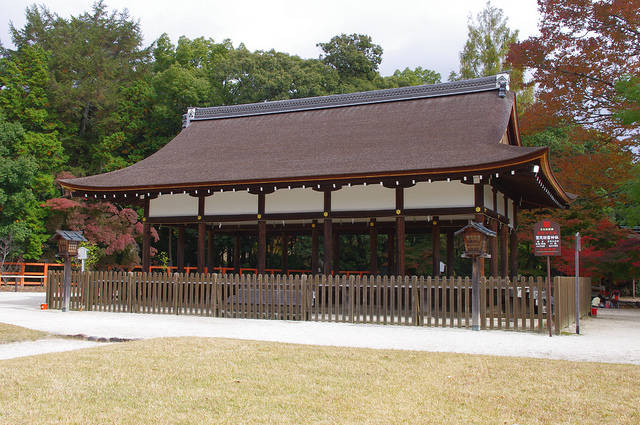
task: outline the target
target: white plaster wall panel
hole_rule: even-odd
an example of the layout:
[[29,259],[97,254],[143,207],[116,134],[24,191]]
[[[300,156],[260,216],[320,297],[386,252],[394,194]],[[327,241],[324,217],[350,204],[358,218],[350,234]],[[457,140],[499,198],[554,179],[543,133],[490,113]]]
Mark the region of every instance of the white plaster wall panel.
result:
[[187,194],[165,194],[150,200],[149,211],[149,217],[172,217],[193,216],[197,216],[198,210],[198,198],[190,196]]
[[489,185],[483,185],[484,193],[484,207],[490,210],[495,210],[493,203],[493,194],[492,187]]
[[498,214],[505,215],[504,200],[504,194],[499,191],[498,190],[497,196],[497,200],[498,206],[497,210]]
[[205,215],[225,215],[248,214],[257,214],[258,208],[258,196],[244,191],[238,191],[234,192],[230,191],[228,192],[217,192],[211,196],[205,198]]
[[474,207],[474,186],[469,184],[464,184],[458,181],[453,181],[449,182],[443,181],[429,183],[427,182],[420,182],[413,186],[404,190],[404,197],[405,209],[428,208],[451,207]]
[[361,186],[357,186],[347,187],[343,186],[340,190],[332,192],[332,198],[331,203],[332,211],[347,211],[370,210],[395,210],[395,189],[389,189],[379,185],[375,185]]
[[265,206],[265,213],[284,213],[307,212],[322,212],[324,205],[324,193],[308,189],[296,188],[298,189],[280,189],[271,194],[266,195]]

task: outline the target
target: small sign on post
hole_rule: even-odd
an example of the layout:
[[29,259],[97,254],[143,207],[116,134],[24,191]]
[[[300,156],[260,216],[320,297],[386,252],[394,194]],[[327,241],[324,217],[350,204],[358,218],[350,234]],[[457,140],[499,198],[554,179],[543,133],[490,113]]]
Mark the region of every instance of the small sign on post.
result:
[[88,252],[87,248],[83,247],[79,247],[81,248],[78,248],[78,254],[77,258],[82,261],[81,262],[81,271],[84,272],[85,270],[85,261],[88,257]]
[[549,336],[552,337],[552,316],[551,312],[552,308],[551,283],[550,260],[550,256],[557,256],[561,255],[561,238],[560,225],[552,220],[543,220],[535,224],[533,233],[534,245],[534,252],[535,256],[543,256],[547,257],[547,317]]
[[556,222],[549,220],[544,220],[534,224],[534,250],[536,256],[557,256],[561,255],[561,249],[560,226]]

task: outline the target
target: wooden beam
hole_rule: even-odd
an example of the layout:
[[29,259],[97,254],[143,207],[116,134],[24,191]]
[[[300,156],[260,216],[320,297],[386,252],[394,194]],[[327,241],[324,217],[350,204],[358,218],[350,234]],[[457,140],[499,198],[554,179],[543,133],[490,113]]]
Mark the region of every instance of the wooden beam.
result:
[[369,272],[373,275],[378,274],[378,260],[377,256],[378,250],[378,233],[375,218],[372,218],[369,223],[369,236],[370,242],[369,246],[370,250],[370,263]]
[[[426,208],[408,209],[404,210],[404,216],[438,216],[472,214],[476,213],[474,207],[451,207],[449,208]],[[390,210],[354,211],[348,211],[332,212],[332,218],[356,218],[367,219],[373,217],[392,217],[396,215],[395,210]],[[280,213],[262,214],[262,219],[269,221],[296,220],[310,220],[323,218],[323,212],[303,212],[301,213]],[[238,214],[236,215],[204,215],[202,221],[209,223],[246,222],[256,222],[256,214]],[[153,224],[195,224],[199,221],[196,216],[184,216],[180,217],[153,217],[149,218],[149,222]],[[486,211],[485,215],[498,217],[499,216],[491,211]]]
[[179,226],[178,229],[177,252],[177,269],[179,273],[184,273],[184,259],[185,237],[185,226]]
[[439,217],[434,217],[432,223],[432,276],[440,276],[440,251],[441,247],[440,236],[440,226]]
[[447,264],[446,268],[448,276],[454,276],[454,264],[455,260],[454,251],[454,231],[448,231],[447,234],[446,251],[447,249]]

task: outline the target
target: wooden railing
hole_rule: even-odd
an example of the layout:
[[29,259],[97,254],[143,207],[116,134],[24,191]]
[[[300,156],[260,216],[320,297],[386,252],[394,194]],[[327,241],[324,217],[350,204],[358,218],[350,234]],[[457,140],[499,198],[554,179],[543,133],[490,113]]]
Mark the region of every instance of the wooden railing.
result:
[[4,264],[5,269],[3,273],[0,273],[0,286],[5,285],[5,279],[7,279],[7,285],[11,284],[12,285],[18,284],[21,286],[46,286],[48,273],[50,269],[62,269],[65,264],[53,263],[41,263],[9,262]]
[[[300,274],[311,274],[313,270],[307,269],[290,269],[285,273],[279,268],[265,268],[265,274],[284,274],[291,275]],[[233,267],[212,267],[214,268],[204,267],[204,273],[219,273],[223,275],[230,274],[234,274],[236,269]],[[119,271],[123,269],[127,271],[133,271],[142,272],[142,266],[138,265],[127,267],[112,265],[107,265],[107,271]],[[174,266],[150,266],[150,272],[165,272],[174,273],[178,272],[178,267]],[[361,277],[370,273],[367,271],[345,271],[334,272],[334,275],[359,276]],[[238,269],[240,275],[249,274],[258,274],[258,268],[242,267]],[[194,266],[189,266],[184,268],[184,273],[198,273],[198,267]]]
[[[471,282],[469,278],[453,278],[365,276],[251,275],[138,273],[130,272],[72,272],[71,298],[71,310],[119,311],[140,313],[183,314],[240,318],[302,320],[469,328],[471,324]],[[543,278],[510,280],[489,278],[481,281],[481,329],[508,329],[544,332],[546,324],[546,298]],[[47,289],[47,302],[52,310],[62,307],[62,272],[49,272],[50,284]],[[554,311],[556,323],[565,323],[565,295],[556,299],[562,307]],[[563,283],[557,280],[555,294],[564,294]]]

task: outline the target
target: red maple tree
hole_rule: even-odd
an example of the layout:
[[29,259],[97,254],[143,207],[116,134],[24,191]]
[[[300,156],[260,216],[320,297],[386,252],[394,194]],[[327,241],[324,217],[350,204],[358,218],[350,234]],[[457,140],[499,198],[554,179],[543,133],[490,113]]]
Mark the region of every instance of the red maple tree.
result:
[[[97,267],[113,264],[128,266],[140,263],[138,239],[142,237],[143,225],[138,219],[138,213],[130,208],[119,208],[112,203],[88,201],[83,199],[77,200],[65,198],[54,198],[46,201],[43,206],[49,208],[52,213],[49,222],[50,228],[67,228],[71,230],[81,230],[90,243],[95,244],[98,248],[98,254],[100,258]],[[151,226],[151,236],[156,243],[160,239],[155,229]],[[155,255],[156,250],[152,247],[151,256]]]
[[542,117],[553,125],[552,119],[559,118],[602,130],[617,137],[627,135],[633,131],[632,127],[623,125],[614,115],[615,111],[630,107],[616,92],[615,84],[621,77],[640,74],[640,0],[538,0],[540,19],[538,27],[541,34],[512,45],[507,60],[517,69],[534,69],[532,84],[536,85],[539,104],[527,111],[535,128]]

